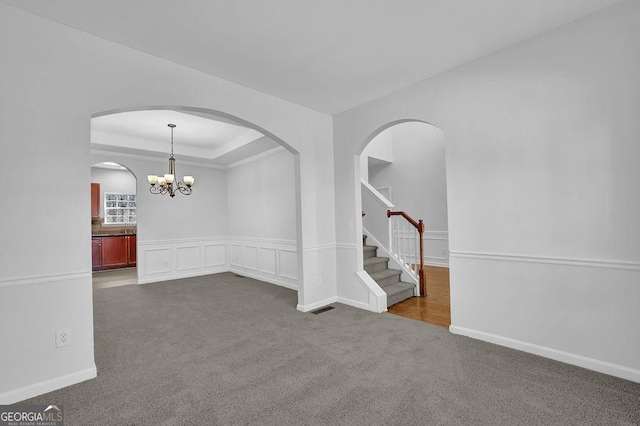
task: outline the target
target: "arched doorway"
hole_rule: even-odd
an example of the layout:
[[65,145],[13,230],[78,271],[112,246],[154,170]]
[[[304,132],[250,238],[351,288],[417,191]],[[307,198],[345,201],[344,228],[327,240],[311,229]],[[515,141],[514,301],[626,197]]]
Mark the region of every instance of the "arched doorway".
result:
[[151,194],[146,178],[138,181],[138,215],[140,222],[138,229],[138,283],[142,284],[184,277],[229,271],[294,289],[301,293],[302,266],[300,204],[298,153],[283,141],[265,130],[248,122],[224,113],[200,108],[162,106],[113,110],[93,115],[92,121],[92,160],[123,159],[139,175],[168,173],[167,161],[171,147],[168,123],[176,124],[174,138],[174,150],[176,161],[176,179],[189,174],[195,178],[192,195],[177,194],[174,198]]
[[450,323],[450,307],[448,271],[448,225],[444,134],[436,127],[421,120],[401,120],[384,126],[373,133],[360,148],[357,162],[360,166],[361,187],[360,200],[362,209],[363,251],[362,267],[387,294],[387,305],[390,312],[398,313],[448,327]]
[[133,284],[137,283],[137,188],[137,178],[127,167],[120,163],[104,161],[91,165],[92,239],[92,256],[93,286],[94,290]]

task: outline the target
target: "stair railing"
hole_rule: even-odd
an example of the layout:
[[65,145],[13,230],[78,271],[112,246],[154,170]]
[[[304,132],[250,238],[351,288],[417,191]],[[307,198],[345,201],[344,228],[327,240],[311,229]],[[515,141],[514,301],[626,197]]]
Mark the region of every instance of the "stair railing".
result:
[[425,227],[423,220],[416,221],[404,211],[395,211],[387,210],[387,216],[389,219],[389,239],[391,252],[400,261],[408,265],[413,272],[417,275],[419,284],[419,296],[426,296],[426,277],[424,263],[424,240],[423,238]]

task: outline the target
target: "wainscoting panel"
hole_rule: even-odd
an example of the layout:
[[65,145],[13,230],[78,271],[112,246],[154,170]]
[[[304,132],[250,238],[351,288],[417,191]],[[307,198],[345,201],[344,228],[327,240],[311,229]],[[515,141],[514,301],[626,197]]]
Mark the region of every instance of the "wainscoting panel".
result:
[[187,246],[183,247],[176,247],[177,257],[176,255],[177,263],[177,271],[191,270],[200,268],[200,248],[197,246]]
[[262,272],[273,275],[276,275],[276,267],[277,249],[271,248],[265,248],[260,248],[259,258],[260,260],[259,271]]
[[258,247],[245,245],[243,248],[244,258],[244,268],[249,269],[253,271],[258,271]]
[[279,249],[279,276],[293,280],[298,280],[298,272],[297,253],[295,250],[283,249]]
[[449,267],[449,254],[448,231],[425,231],[423,238],[425,251],[425,262],[427,265]]
[[239,274],[264,281],[294,289],[298,288],[297,264],[298,258],[296,247],[297,243],[291,240],[257,239],[242,237],[229,237],[229,244],[231,248],[231,254],[230,270]]
[[[156,247],[154,248],[143,249],[143,256],[138,256],[139,259],[143,261],[145,275],[164,274],[171,273],[172,265],[171,247],[160,248]],[[137,244],[140,250],[140,243]]]
[[255,239],[237,237],[220,237],[216,239],[194,239],[139,242],[138,283],[142,284],[192,276],[197,276],[228,271],[294,289],[298,288],[298,273],[297,268],[298,258],[296,241],[287,240]]
[[205,260],[204,261],[206,267],[221,267],[226,265],[226,244],[206,244],[204,247]]
[[243,246],[238,244],[230,244],[231,259],[230,263],[232,266],[243,267],[244,267],[244,265]]
[[191,239],[156,241],[147,242],[138,240],[138,283],[142,284],[173,279],[217,273],[228,270],[226,259],[226,237],[221,237],[217,239]]

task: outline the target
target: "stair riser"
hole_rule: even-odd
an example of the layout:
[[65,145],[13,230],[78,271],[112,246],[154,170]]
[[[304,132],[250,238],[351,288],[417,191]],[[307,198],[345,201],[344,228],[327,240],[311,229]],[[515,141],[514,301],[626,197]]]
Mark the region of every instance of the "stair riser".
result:
[[381,262],[374,264],[365,266],[364,268],[366,272],[370,274],[381,271],[386,270],[388,267],[388,262]]
[[375,250],[364,250],[363,253],[363,257],[364,259],[376,257],[377,255],[377,251]]
[[389,277],[378,279],[375,280],[381,288],[382,287],[399,282],[400,280],[400,274],[396,275],[394,275]]
[[412,289],[409,289],[404,291],[387,298],[387,307],[391,306],[404,300],[410,298],[414,296],[414,293]]

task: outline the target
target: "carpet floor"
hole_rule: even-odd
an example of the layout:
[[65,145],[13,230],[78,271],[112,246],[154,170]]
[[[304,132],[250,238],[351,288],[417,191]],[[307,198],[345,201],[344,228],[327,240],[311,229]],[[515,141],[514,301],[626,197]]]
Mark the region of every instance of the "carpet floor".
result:
[[322,425],[529,424],[640,424],[640,385],[526,353],[451,334],[445,328],[389,314],[376,314],[339,304],[333,309],[317,315],[296,311],[297,293],[288,289],[227,273],[137,286],[123,286],[94,291],[95,351],[98,378],[24,401],[31,404],[60,404],[64,407],[65,425]]

